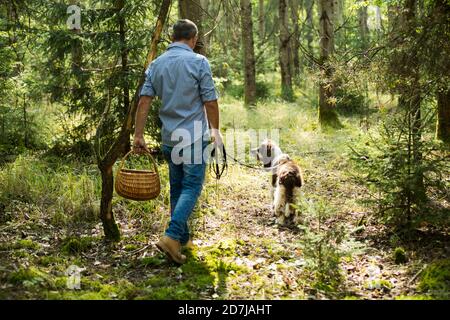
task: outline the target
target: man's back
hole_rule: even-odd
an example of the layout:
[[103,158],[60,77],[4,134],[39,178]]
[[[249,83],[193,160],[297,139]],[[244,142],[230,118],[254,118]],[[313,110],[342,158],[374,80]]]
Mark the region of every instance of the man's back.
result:
[[[175,42],[168,47],[167,51],[155,60],[150,66],[146,73],[147,77],[140,95],[158,96],[162,100],[162,104],[159,114],[163,125],[162,132],[162,143],[166,145],[173,146],[177,144],[178,140],[172,141],[172,133],[177,140],[180,134],[190,134],[189,141],[183,141],[183,146],[192,143],[203,136],[208,130],[207,122],[204,109],[204,102],[211,101],[217,99],[217,94],[215,89],[209,64],[207,60],[204,56],[194,53],[188,45],[179,42]],[[201,132],[195,132],[194,127],[201,129]],[[183,132],[177,131],[178,129],[187,130]]]
[[[210,141],[201,141],[203,136],[210,137],[213,145],[219,146],[223,143],[219,130],[219,107],[209,64],[205,57],[195,54],[192,50],[198,41],[198,28],[191,20],[181,19],[173,26],[172,38],[174,43],[169,46],[167,52],[154,61],[146,72],[147,76],[144,84],[136,113],[136,123],[133,144],[133,151],[140,153],[144,151],[149,152],[144,137],[145,124],[154,95],[159,96],[162,101],[160,116],[163,124],[162,133],[162,153],[168,164],[170,188],[170,223],[164,234],[156,245],[158,249],[165,253],[171,261],[181,264],[186,262],[186,256],[181,253],[181,246],[192,244],[192,237],[189,231],[188,220],[202,191],[207,163],[207,147],[211,145]],[[177,140],[180,136],[184,138],[181,145]]]

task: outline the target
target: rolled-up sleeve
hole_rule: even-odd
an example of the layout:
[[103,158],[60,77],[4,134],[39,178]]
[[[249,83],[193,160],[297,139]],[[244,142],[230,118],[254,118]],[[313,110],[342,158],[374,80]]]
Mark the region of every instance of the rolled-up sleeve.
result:
[[210,101],[218,100],[218,94],[215,87],[209,62],[206,58],[204,58],[201,65],[200,72],[200,80],[199,84],[200,90],[200,95],[203,103]]
[[147,96],[154,97],[156,94],[154,88],[152,84],[152,76],[153,64],[151,64],[148,68],[145,73],[146,75],[145,81],[142,87],[140,92],[140,96]]

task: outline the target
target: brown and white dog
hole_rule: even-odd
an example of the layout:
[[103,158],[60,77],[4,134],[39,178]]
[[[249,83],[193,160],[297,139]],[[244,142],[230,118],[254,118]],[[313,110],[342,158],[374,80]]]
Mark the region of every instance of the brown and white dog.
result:
[[273,141],[267,139],[257,148],[252,150],[252,154],[256,156],[257,160],[262,162],[264,167],[265,168],[272,173],[272,189],[271,194],[273,202],[273,208],[277,221],[281,225],[285,223],[286,218],[291,219],[294,223],[298,222],[297,212],[292,208],[291,204],[295,203],[296,199],[299,195],[303,182],[302,172],[299,166],[286,154],[281,151],[280,147],[276,145]]

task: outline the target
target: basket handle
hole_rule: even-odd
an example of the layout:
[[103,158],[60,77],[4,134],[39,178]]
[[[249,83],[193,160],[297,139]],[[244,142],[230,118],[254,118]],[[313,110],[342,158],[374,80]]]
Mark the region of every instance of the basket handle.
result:
[[[131,154],[135,153],[134,150],[131,150],[123,157],[119,166],[119,171],[121,171],[122,170],[126,160],[129,156]],[[153,165],[155,171],[159,176],[159,174],[156,162],[150,152],[146,151],[144,153],[149,156],[150,159]]]

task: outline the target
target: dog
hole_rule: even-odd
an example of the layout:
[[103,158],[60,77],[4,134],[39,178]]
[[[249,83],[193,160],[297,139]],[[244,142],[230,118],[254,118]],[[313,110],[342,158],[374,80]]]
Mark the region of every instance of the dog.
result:
[[251,150],[252,153],[258,161],[262,162],[264,168],[272,173],[271,184],[272,186],[271,195],[273,203],[273,210],[279,224],[283,226],[288,218],[296,224],[298,221],[298,214],[291,205],[295,203],[300,193],[300,189],[304,184],[304,182],[301,168],[286,154],[281,151],[280,147],[275,144],[272,140],[266,138],[259,147]]

